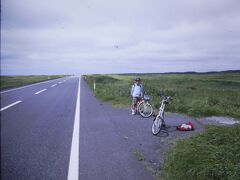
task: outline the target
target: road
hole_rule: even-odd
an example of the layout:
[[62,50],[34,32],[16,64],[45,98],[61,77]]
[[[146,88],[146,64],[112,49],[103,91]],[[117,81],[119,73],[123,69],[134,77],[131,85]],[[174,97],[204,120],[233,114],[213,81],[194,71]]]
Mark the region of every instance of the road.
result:
[[[71,78],[69,79],[60,79],[43,83],[17,90],[1,93],[1,171],[2,179],[66,179],[68,171],[71,142],[74,118],[75,113],[76,97],[78,89],[78,78]],[[21,102],[6,109],[3,109],[13,103],[21,101]]]
[[[157,136],[153,136],[151,132],[152,118],[142,118],[138,115],[134,116],[130,115],[129,109],[123,108],[112,108],[109,104],[100,102],[97,100],[85,81],[77,77],[57,79],[20,88],[1,92],[1,179],[6,180],[50,179],[57,180],[89,180],[93,179],[102,180],[150,180],[155,178],[152,174],[156,174],[161,168],[167,153],[171,147],[172,143],[175,139],[188,137],[203,131],[203,127],[198,122],[184,115],[172,114],[166,115],[167,128]],[[176,131],[175,126],[190,121],[196,125],[196,131],[182,132]],[[138,161],[138,157],[142,157],[142,161]]]
[[[151,173],[138,161],[133,152],[135,148],[129,135],[134,134],[134,140],[143,131],[147,132],[139,122],[135,128],[137,117],[130,116],[126,109],[122,110],[114,109],[107,105],[98,102],[83,79],[81,82],[79,77],[65,78],[45,82],[1,93],[1,179],[8,180],[22,179],[26,180],[31,179],[55,179],[53,180],[79,179],[83,180],[94,179],[104,180],[109,179],[125,179],[137,180],[153,179]],[[142,121],[146,126],[151,125],[146,121]],[[146,138],[151,138],[148,132]],[[141,129],[141,132],[133,132]]]

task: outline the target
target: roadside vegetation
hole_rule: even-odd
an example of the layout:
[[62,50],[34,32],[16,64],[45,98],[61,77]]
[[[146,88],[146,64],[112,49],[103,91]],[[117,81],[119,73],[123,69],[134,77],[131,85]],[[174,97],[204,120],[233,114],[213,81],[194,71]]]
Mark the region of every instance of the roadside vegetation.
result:
[[93,82],[95,79],[96,85],[95,95],[99,99],[108,102],[115,106],[128,107],[131,101],[130,94],[130,89],[134,79],[137,76],[141,77],[144,89],[151,97],[151,102],[155,108],[158,108],[160,103],[160,98],[159,94],[162,93],[172,96],[175,100],[167,107],[167,111],[185,114],[192,117],[209,116],[213,115],[220,116],[230,116],[240,119],[240,73],[218,73],[216,74],[175,74],[129,75],[93,75],[85,76],[89,85],[93,90]]
[[40,76],[1,76],[0,81],[0,90],[8,89],[17,87],[31,84],[35,83],[59,78],[64,77],[63,75],[54,75],[50,76],[42,75]]
[[231,127],[207,126],[205,133],[196,136],[186,140],[179,140],[175,145],[168,155],[166,161],[163,174],[164,178],[169,180],[182,179],[186,180],[195,179],[203,180],[214,179],[230,179],[234,180],[236,179],[240,179],[240,125],[235,126]]

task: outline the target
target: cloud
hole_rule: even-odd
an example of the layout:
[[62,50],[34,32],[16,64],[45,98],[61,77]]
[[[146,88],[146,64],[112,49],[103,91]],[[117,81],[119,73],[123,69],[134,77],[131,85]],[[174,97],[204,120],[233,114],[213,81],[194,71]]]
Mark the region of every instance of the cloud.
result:
[[240,44],[240,13],[238,9],[240,2],[235,0],[225,0],[221,1],[213,0],[203,0],[199,1],[181,0],[160,1],[152,0],[113,1],[81,0],[62,1],[52,0],[48,1],[12,0],[2,0],[2,42],[1,64],[3,74],[63,74],[68,73],[72,74],[87,73],[154,72],[179,71],[198,71],[240,69],[240,54],[239,50]]

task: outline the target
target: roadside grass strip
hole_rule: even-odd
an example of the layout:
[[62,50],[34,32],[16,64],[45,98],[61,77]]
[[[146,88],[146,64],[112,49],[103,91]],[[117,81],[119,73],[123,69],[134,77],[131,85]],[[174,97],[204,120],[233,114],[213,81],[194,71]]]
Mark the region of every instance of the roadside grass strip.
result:
[[37,95],[47,90],[48,89],[43,89],[39,91],[34,94]]
[[166,159],[164,168],[163,179],[183,179],[187,180],[196,179],[239,179],[240,175],[240,150],[239,152],[240,144],[240,125],[233,126],[207,126],[205,133],[184,140],[180,140],[176,142],[173,149],[169,153]]
[[1,112],[9,108],[22,102],[23,101],[17,101],[13,103],[0,109],[0,113]]
[[[23,89],[29,87],[34,86],[45,83],[48,83],[52,81],[56,81],[56,79],[64,77],[64,76],[59,75],[53,76],[2,76],[0,80],[1,82],[1,89],[0,94],[1,94],[14,91],[17,90]],[[4,90],[7,89],[9,90]]]
[[98,99],[108,102],[113,105],[119,107],[128,107],[130,103],[129,92],[136,76],[141,77],[144,91],[151,97],[150,101],[154,108],[158,110],[160,99],[161,99],[160,95],[163,94],[173,97],[174,101],[167,107],[166,111],[177,113],[185,114],[194,118],[198,117],[221,116],[233,117],[240,120],[240,73],[220,73],[216,74],[159,74],[153,75],[149,74],[135,75],[95,75],[83,76]]

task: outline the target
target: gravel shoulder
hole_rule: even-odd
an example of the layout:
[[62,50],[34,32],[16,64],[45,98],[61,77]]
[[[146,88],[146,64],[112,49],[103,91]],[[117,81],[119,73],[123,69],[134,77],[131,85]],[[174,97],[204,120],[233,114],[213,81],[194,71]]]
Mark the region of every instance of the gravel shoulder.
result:
[[205,117],[196,119],[201,123],[205,125],[223,125],[221,126],[240,124],[240,120],[230,117],[216,116],[213,116],[209,117]]

